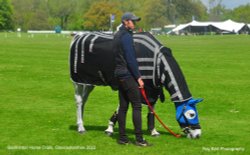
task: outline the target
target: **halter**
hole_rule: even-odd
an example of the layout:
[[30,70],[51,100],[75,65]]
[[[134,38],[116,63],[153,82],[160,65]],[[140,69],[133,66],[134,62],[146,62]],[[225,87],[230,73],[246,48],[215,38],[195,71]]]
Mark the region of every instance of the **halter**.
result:
[[[188,105],[196,104],[204,100],[202,99],[196,99],[195,101],[194,99],[192,103],[186,102],[185,102],[183,106],[180,114],[178,118],[177,119],[178,122],[180,122],[181,117],[183,117],[185,121],[185,122],[187,125],[188,126],[184,127],[184,133],[187,129],[188,132],[188,129],[186,128],[193,129],[197,129],[201,127],[198,125],[193,125],[192,122],[191,124],[189,120],[184,113],[185,113],[186,110]],[[196,117],[198,117],[197,114],[198,114],[196,110],[195,114],[196,112]]]
[[182,111],[178,119],[177,118],[178,123],[183,115],[185,122],[188,126],[191,126],[187,118],[184,113],[186,109],[187,105],[186,102],[183,106]]
[[180,126],[182,127],[182,131],[186,134],[190,134],[192,132],[189,130],[200,129],[200,126],[198,125],[191,125],[184,113],[186,109],[187,105],[185,104],[182,109],[182,110],[181,114],[177,120],[179,123],[179,121],[183,115],[186,124],[188,125],[186,126],[182,126],[184,127]]

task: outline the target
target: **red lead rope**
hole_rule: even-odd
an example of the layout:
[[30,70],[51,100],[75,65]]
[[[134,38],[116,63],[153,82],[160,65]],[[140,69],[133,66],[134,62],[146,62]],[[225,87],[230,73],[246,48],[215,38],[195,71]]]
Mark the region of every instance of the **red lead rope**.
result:
[[181,135],[179,134],[174,133],[171,129],[170,129],[161,121],[159,117],[155,112],[147,98],[145,91],[145,89],[144,88],[140,88],[141,93],[146,102],[149,107],[151,111],[157,119],[166,130],[170,133],[177,138],[181,137]]

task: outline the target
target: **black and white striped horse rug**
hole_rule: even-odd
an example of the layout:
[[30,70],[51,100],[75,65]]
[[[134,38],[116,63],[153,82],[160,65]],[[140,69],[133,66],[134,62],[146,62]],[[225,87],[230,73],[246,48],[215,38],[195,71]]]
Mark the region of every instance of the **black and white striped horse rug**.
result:
[[83,84],[100,85],[115,85],[114,81],[115,81],[113,73],[114,71],[114,55],[112,51],[112,46],[113,36],[99,33],[85,33],[81,34],[76,34],[71,44],[70,51],[70,68],[71,78],[74,82]]
[[[87,33],[77,34],[74,38],[71,44],[70,51],[70,68],[71,78],[74,82],[78,83],[96,85],[108,85],[115,89],[117,84],[114,75],[114,66],[115,68],[114,54],[112,49],[113,45],[113,35],[109,35],[101,33],[95,32]],[[157,53],[161,47],[161,44],[149,33],[145,32],[143,33],[137,33],[133,35],[134,40],[135,44],[136,53],[140,71],[143,79],[155,79],[156,69],[156,59]]]
[[[75,35],[71,43],[70,52],[70,75],[73,82],[80,84],[100,85],[105,86],[110,86],[113,90],[117,90],[118,85],[114,74],[115,60],[113,50],[113,35],[110,35],[97,32],[89,32]],[[141,33],[135,33],[133,36],[134,40],[137,59],[140,71],[145,84],[145,89],[149,97],[150,102],[155,103],[160,95],[162,102],[164,99],[164,95],[161,87],[158,87],[160,78],[159,75],[160,66],[157,58],[159,55],[160,48],[163,46],[154,38],[154,36],[147,32]],[[144,104],[146,102],[143,100]]]

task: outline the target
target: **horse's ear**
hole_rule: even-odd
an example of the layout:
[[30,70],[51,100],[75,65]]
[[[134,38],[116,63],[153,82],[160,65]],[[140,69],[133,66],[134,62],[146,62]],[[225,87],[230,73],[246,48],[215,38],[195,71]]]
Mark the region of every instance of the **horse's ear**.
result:
[[203,99],[201,98],[197,99],[191,99],[188,101],[188,105],[194,105],[194,106],[199,103],[203,101]]

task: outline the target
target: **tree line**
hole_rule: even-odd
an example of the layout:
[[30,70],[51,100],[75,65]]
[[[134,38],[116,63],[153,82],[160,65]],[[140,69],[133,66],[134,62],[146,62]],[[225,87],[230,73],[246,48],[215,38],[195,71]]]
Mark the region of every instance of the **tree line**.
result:
[[[133,12],[138,16],[142,17],[143,20],[137,24],[145,29],[149,29],[153,27],[162,27],[169,24],[179,24],[189,22],[192,20],[205,21],[209,20],[216,21],[231,19],[240,22],[250,23],[250,4],[240,6],[232,10],[231,9],[227,9],[221,4],[221,0],[209,0],[209,9],[205,7],[203,3],[199,0],[135,0],[77,0],[0,0],[0,31],[9,30],[15,30],[16,28],[20,28],[24,31],[29,30],[52,30],[58,25],[65,30],[108,30],[112,27],[114,28],[121,23],[120,19],[122,14],[127,11]],[[110,16],[114,17],[114,22],[110,22]]]

